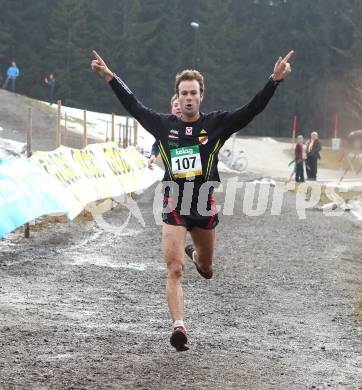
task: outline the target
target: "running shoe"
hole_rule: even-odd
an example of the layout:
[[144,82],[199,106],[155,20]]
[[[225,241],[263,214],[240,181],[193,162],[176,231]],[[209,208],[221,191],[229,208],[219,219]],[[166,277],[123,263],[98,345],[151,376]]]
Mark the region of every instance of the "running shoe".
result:
[[173,332],[170,338],[170,342],[172,346],[177,350],[175,351],[187,351],[189,348],[184,344],[187,344],[187,337],[185,328],[181,326],[174,328]]
[[213,270],[206,272],[200,269],[200,268],[198,264],[196,251],[192,245],[189,245],[185,247],[185,253],[187,254],[194,264],[199,274],[206,279],[211,279],[213,275]]

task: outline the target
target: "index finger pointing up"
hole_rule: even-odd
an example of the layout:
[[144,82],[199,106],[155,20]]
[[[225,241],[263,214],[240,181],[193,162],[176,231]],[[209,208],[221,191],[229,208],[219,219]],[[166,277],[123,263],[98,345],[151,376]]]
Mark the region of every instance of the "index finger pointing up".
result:
[[291,58],[294,53],[294,52],[292,49],[285,57],[283,60],[283,61],[288,62],[290,58]]
[[92,50],[92,52],[96,59],[101,61],[102,62],[104,61],[102,59],[95,50]]

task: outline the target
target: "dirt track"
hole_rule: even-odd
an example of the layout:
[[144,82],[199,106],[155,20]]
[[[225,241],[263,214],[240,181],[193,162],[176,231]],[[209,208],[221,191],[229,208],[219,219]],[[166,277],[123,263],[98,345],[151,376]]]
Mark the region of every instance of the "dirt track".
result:
[[[307,220],[298,220],[295,210],[295,196],[287,193],[281,216],[271,216],[269,210],[263,217],[246,217],[241,210],[241,198],[235,216],[221,218],[218,234],[214,279],[210,282],[201,279],[191,264],[187,263],[184,282],[186,321],[189,333],[190,351],[181,353],[175,352],[168,343],[171,328],[165,297],[166,276],[160,250],[161,227],[155,225],[152,213],[153,187],[137,200],[147,225],[143,229],[133,217],[123,237],[116,237],[92,221],[49,225],[47,230],[34,231],[27,242],[19,232],[0,242],[0,389],[294,389],[362,389],[362,359],[361,328],[352,312],[357,299],[356,291],[362,284],[362,228],[347,215],[339,218],[324,217],[318,211],[309,211]],[[108,214],[106,221],[112,226],[118,226],[127,218],[128,210],[121,208]]]
[[[54,111],[48,110],[46,105],[41,104],[36,101],[25,96],[9,92],[0,88],[0,127],[4,129],[0,131],[0,137],[25,143],[27,130],[29,126],[28,115],[28,109],[32,107],[32,121],[33,125],[32,138],[32,145],[33,151],[41,150],[46,151],[55,149],[56,116]],[[81,148],[83,140],[82,136],[76,133],[68,132],[67,137],[67,146]],[[89,143],[94,142],[92,139],[88,139]],[[63,130],[63,138],[64,136],[64,128]]]

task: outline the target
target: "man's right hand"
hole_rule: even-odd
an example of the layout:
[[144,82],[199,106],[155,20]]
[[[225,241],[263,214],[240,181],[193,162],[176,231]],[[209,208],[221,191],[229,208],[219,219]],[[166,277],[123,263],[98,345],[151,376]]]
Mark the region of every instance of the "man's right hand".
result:
[[157,156],[153,155],[149,158],[148,163],[148,168],[152,170],[153,169],[153,165],[156,159],[156,157]]
[[273,80],[276,81],[280,81],[284,79],[291,71],[291,67],[289,62],[288,62],[294,53],[294,51],[290,51],[284,58],[280,57],[279,58],[276,63],[274,69],[272,76]]
[[91,65],[92,70],[96,72],[108,82],[113,79],[113,73],[107,66],[103,60],[98,54],[97,52],[93,50],[92,52],[95,58],[96,59],[92,60]]

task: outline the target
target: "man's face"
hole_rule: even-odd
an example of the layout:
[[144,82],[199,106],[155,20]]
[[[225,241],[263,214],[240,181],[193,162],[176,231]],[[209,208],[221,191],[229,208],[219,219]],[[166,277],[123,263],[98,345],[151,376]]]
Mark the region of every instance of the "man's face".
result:
[[172,104],[171,111],[172,114],[178,116],[182,115],[181,114],[181,110],[180,105],[178,99],[175,99]]
[[200,91],[200,86],[197,80],[184,80],[179,84],[178,91],[178,98],[181,110],[181,115],[185,117],[185,119],[193,120],[198,117],[200,104],[203,98],[203,94]]

